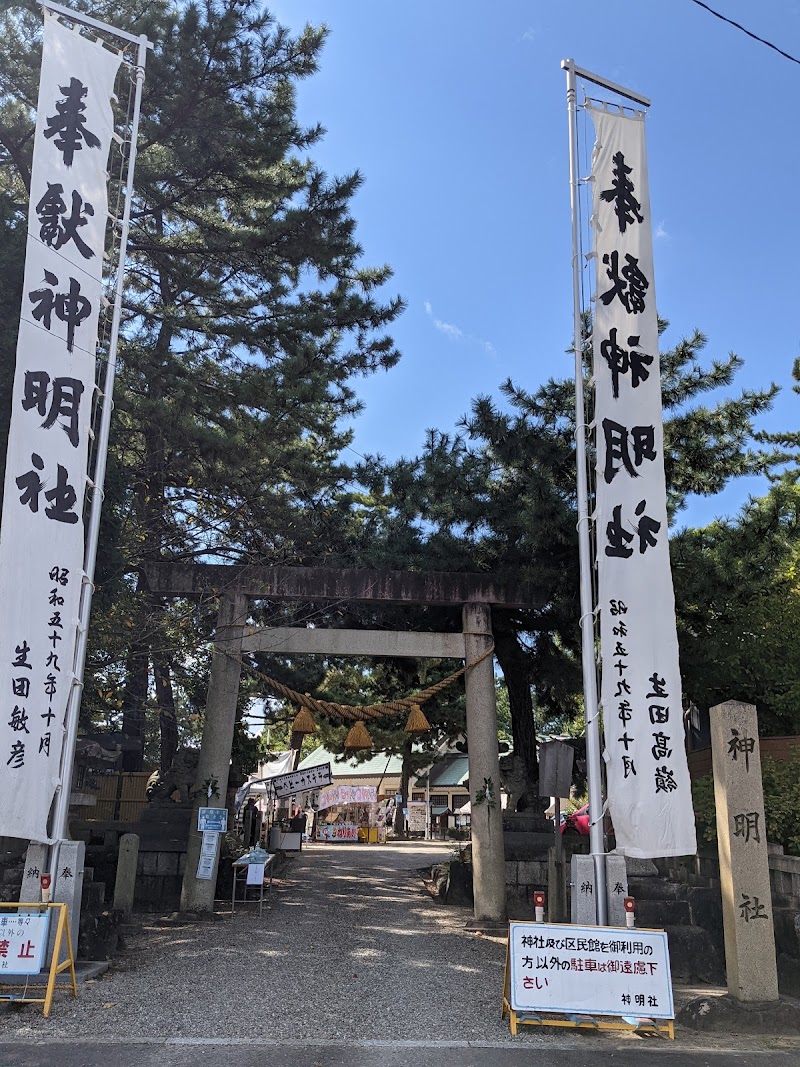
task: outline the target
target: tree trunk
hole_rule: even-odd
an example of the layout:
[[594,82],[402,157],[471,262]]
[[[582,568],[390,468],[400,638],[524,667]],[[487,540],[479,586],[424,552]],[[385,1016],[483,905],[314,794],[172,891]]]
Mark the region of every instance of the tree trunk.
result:
[[409,796],[409,789],[411,774],[412,743],[410,739],[403,745],[402,758],[401,786],[400,790],[401,800],[395,815],[395,836],[402,839],[407,837],[406,819],[402,811],[407,807]]
[[171,669],[167,657],[161,653],[152,653],[156,700],[159,709],[160,747],[160,767],[163,773],[169,770],[178,748],[178,733],[177,718],[171,676]]
[[149,650],[146,642],[137,640],[130,646],[126,659],[126,682],[122,708],[122,732],[124,745],[122,756],[122,771],[139,771],[143,769],[145,732],[145,708],[148,694],[149,666]]
[[524,791],[517,804],[517,810],[536,808],[544,810],[538,798],[538,770],[535,719],[530,684],[528,659],[518,640],[516,633],[495,624],[494,629],[495,651],[508,689],[515,762],[524,775]]

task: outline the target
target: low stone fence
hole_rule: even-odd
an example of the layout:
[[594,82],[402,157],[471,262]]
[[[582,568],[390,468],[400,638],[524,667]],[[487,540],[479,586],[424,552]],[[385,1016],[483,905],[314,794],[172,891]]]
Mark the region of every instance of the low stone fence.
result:
[[780,898],[800,909],[800,856],[785,855],[781,846],[769,845],[770,854],[768,858],[773,899]]

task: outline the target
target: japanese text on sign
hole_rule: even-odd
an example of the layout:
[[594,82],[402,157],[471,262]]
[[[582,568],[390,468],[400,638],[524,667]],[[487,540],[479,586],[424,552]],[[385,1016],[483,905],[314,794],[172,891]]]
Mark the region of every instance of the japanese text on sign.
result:
[[509,937],[510,961],[510,1003],[513,1010],[620,1016],[639,1016],[656,1019],[673,1019],[673,1004],[667,938],[664,932],[595,927],[583,927],[511,922]]

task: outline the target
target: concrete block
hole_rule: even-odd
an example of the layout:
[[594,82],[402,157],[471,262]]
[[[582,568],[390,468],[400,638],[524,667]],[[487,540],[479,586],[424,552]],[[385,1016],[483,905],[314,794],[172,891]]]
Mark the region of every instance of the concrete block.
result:
[[175,876],[178,872],[178,854],[171,852],[159,852],[157,855],[157,869],[159,874],[167,876]]
[[139,837],[135,834],[124,834],[120,841],[113,902],[113,908],[129,916],[132,910],[135,896],[137,870],[139,849]]
[[519,865],[517,861],[511,861],[505,860],[505,882],[507,886],[516,886],[518,883],[518,869]]
[[531,886],[539,886],[546,885],[547,881],[546,865],[538,861],[527,860],[529,861],[519,861],[518,868],[518,881],[520,885]]
[[138,868],[141,875],[148,876],[156,876],[159,872],[158,863],[159,853],[150,851],[144,852],[139,851],[139,857]]
[[32,843],[28,847],[25,858],[23,876],[19,899],[20,902],[41,902],[41,896],[40,875],[44,873],[51,873],[49,867],[49,850],[47,845]]
[[607,917],[608,926],[626,927],[626,913],[624,907],[624,898],[629,895],[627,870],[625,856],[609,855],[606,859]]
[[589,856],[573,855],[571,862],[571,922],[576,925],[596,925],[597,921],[596,902],[597,887],[595,877],[594,860]]
[[629,878],[653,878],[658,876],[658,870],[653,860],[628,857],[625,857],[625,861],[627,872]]

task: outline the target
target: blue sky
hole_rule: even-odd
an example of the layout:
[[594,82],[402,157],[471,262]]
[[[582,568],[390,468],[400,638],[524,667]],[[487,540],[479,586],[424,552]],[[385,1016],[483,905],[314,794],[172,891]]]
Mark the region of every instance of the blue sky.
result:
[[[393,286],[409,303],[393,332],[404,357],[395,369],[356,384],[366,409],[355,424],[354,449],[395,458],[420,452],[427,427],[452,431],[476,394],[498,395],[499,384],[509,376],[526,389],[571,372],[571,256],[565,82],[559,63],[565,58],[652,98],[647,126],[658,311],[672,323],[662,343],[668,347],[697,326],[709,336],[708,357],[735,351],[746,360],[736,386],[756,388],[775,380],[784,390],[761,426],[770,429],[797,427],[800,398],[791,391],[791,365],[799,350],[796,194],[800,166],[796,112],[800,68],[686,0],[657,4],[634,0],[556,2],[421,0],[387,3],[371,0],[283,0],[268,6],[285,26],[326,23],[331,31],[318,74],[301,86],[298,101],[302,120],[322,123],[329,131],[312,155],[332,175],[360,169],[366,180],[353,205],[366,263],[388,263],[396,270]],[[715,0],[711,6],[800,58],[800,4],[788,0]],[[693,501],[682,521],[697,525],[736,511],[750,493],[765,491],[762,482],[749,478],[714,499]]]

